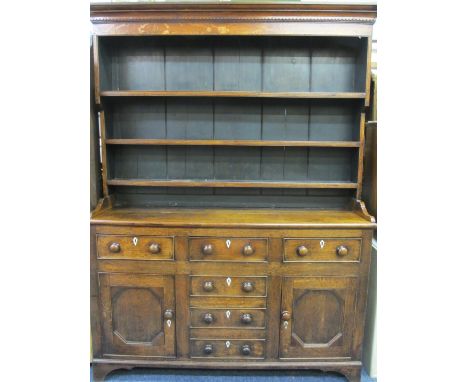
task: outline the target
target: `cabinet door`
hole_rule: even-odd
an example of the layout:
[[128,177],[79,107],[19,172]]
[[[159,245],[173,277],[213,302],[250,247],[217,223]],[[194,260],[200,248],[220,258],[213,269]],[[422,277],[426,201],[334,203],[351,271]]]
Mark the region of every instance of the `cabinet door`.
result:
[[174,281],[172,276],[163,276],[128,274],[114,274],[100,273],[99,278],[101,308],[104,342],[104,353],[143,356],[165,356],[170,357],[175,355],[175,321]]
[[354,323],[354,314],[357,286],[357,278],[321,277],[287,277],[283,279],[280,339],[280,358],[315,358],[338,357],[349,357],[350,355]]

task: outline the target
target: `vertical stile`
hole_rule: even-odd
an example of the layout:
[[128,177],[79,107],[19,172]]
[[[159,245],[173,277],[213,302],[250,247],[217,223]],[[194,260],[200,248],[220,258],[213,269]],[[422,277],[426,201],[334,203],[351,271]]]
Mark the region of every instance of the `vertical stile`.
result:
[[371,73],[371,65],[372,57],[371,59],[372,51],[372,35],[369,35],[367,39],[367,58],[366,67],[365,88],[365,106],[369,108],[370,102],[370,95]]
[[103,109],[99,114],[100,127],[101,133],[101,139],[102,161],[102,172],[103,186],[103,190],[104,196],[109,196],[108,185],[108,175],[107,160],[106,137],[106,132],[105,115]]
[[360,113],[360,142],[358,158],[358,163],[357,182],[356,199],[360,200],[362,192],[363,168],[365,137],[365,113]]
[[92,42],[93,46],[93,55],[94,77],[94,92],[95,102],[98,106],[99,105],[101,104],[100,97],[100,77],[99,54],[99,40],[98,36],[94,35],[93,36]]

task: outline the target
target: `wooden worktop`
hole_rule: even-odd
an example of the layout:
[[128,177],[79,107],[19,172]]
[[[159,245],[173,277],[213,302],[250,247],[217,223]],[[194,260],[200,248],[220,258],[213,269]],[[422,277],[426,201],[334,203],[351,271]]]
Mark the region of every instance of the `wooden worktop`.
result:
[[170,208],[110,208],[95,211],[92,215],[91,224],[131,225],[152,226],[163,226],[178,227],[182,226],[199,227],[262,227],[266,228],[281,227],[314,228],[333,226],[333,227],[374,228],[375,222],[356,211],[319,210],[263,209],[204,209]]

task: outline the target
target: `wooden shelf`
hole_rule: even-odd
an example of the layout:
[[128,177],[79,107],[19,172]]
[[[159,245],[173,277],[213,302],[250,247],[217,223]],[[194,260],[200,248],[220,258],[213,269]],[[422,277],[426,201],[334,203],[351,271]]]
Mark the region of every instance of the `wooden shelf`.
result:
[[158,180],[124,179],[108,179],[107,184],[114,186],[129,186],[152,187],[204,187],[227,188],[287,188],[336,189],[354,189],[358,187],[357,183],[349,182],[333,182],[281,181],[239,181],[205,180]]
[[262,147],[327,147],[350,148],[360,147],[360,142],[352,141],[299,141],[277,140],[194,140],[172,139],[108,139],[104,142],[109,145],[147,145],[162,146],[166,145],[181,146],[239,146]]
[[103,97],[222,97],[255,98],[292,98],[315,99],[365,99],[365,93],[357,92],[265,92],[243,91],[103,91],[99,94]]

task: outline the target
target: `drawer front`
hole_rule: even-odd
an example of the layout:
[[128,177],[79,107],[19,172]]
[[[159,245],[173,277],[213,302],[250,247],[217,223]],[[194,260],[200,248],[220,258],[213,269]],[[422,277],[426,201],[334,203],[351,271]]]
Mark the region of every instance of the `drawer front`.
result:
[[228,328],[190,328],[190,339],[217,340],[221,339],[240,340],[264,340],[266,337],[264,328],[258,329],[254,328],[250,329]]
[[213,358],[225,358],[244,359],[255,358],[259,359],[264,358],[265,348],[265,341],[259,340],[191,340],[191,357],[194,358],[202,357]]
[[99,259],[117,259],[146,260],[173,260],[174,256],[174,242],[173,237],[145,236],[129,236],[107,235],[97,235],[97,251]]
[[208,308],[206,309],[192,309],[190,313],[191,318],[191,327],[196,328],[265,328],[265,314],[264,310],[258,309],[220,309]]
[[302,239],[298,238],[290,239],[288,238],[283,240],[284,246],[284,262],[359,262],[361,250],[361,239],[332,239],[328,238],[320,239]]
[[253,297],[249,298],[237,297],[228,297],[206,296],[192,296],[190,299],[190,308],[206,309],[208,307],[213,308],[217,308],[226,309],[226,307],[232,308],[247,309],[257,308],[258,309],[262,309],[266,308],[266,298],[262,297]]
[[209,276],[191,276],[191,296],[240,296],[245,297],[262,296],[266,296],[266,277],[231,277]]
[[204,238],[189,238],[189,252],[191,261],[231,261],[254,262],[263,262],[267,260],[268,248],[268,239],[242,238],[220,238],[206,237]]

